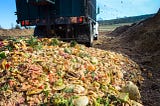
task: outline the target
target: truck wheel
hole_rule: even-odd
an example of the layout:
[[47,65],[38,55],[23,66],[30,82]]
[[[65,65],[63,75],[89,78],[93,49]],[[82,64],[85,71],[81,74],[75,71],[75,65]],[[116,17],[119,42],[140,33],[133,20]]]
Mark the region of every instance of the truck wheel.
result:
[[90,40],[91,41],[87,42],[87,47],[92,47],[93,45],[93,35],[90,35]]
[[88,33],[89,38],[89,42],[87,42],[86,46],[88,47],[92,47],[93,45],[93,39],[94,41],[93,32],[93,28],[91,23],[90,21],[89,30],[89,35]]
[[46,36],[45,31],[44,33],[44,28],[39,26],[36,26],[34,30],[34,37],[42,38]]

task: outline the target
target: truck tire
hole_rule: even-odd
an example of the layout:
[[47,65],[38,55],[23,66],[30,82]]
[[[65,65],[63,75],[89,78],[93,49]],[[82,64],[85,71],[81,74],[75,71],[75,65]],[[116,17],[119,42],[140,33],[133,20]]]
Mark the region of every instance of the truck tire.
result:
[[44,30],[45,28],[41,26],[36,26],[34,30],[34,37],[36,37],[41,38],[46,37],[46,34]]
[[87,42],[86,46],[87,44],[87,47],[92,47],[93,45],[93,36],[90,36],[90,40],[91,41]]
[[93,30],[92,23],[90,21],[89,27],[89,31],[88,35],[89,39],[89,42],[86,43],[87,48],[88,47],[92,47],[93,45],[93,41],[94,39],[93,34]]

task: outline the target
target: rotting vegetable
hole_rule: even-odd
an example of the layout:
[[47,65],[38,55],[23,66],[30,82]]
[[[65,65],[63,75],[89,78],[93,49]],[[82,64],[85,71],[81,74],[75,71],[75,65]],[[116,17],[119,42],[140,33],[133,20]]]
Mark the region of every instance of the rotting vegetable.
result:
[[59,105],[68,106],[94,106],[98,106],[119,105],[126,104],[130,105],[134,104],[130,97],[128,92],[121,92],[121,89],[126,86],[126,81],[131,81],[135,82],[143,79],[140,75],[140,70],[137,64],[131,60],[121,54],[109,51],[105,51],[98,49],[85,47],[74,42],[69,43],[65,43],[56,39],[51,39],[43,38],[39,39],[31,37],[24,39],[20,39],[17,41],[11,39],[0,42],[4,44],[4,45],[0,50],[0,105],[13,105],[11,106],[20,105],[50,105],[61,106]]

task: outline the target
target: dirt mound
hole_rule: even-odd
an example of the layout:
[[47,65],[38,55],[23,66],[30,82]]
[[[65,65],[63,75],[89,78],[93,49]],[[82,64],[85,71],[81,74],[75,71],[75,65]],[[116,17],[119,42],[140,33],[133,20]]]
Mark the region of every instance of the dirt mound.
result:
[[[148,35],[152,35],[156,34],[157,35],[160,29],[160,14],[156,14],[154,17],[147,19],[134,25],[133,25],[129,28],[125,32],[119,33],[121,37],[122,37],[124,42],[129,42],[140,41],[144,40],[144,36],[146,39]],[[147,38],[149,39],[153,37],[154,36],[150,36],[150,37]]]
[[128,30],[131,26],[127,25],[125,25],[123,26],[117,27],[115,30],[110,33],[110,35],[114,36],[118,36],[122,33]]
[[0,39],[5,39],[12,36],[16,37],[17,36],[24,36],[33,35],[34,30],[32,29],[9,29],[11,30],[5,29],[1,29],[0,32]]
[[[143,59],[143,63],[145,59],[146,62],[147,60],[147,65],[150,65],[154,67],[155,68],[159,68],[160,66],[160,54],[159,56],[160,48],[160,14],[157,13],[154,17],[149,18],[145,20],[135,24],[131,26],[127,29],[126,26],[124,27],[119,28],[120,31],[119,32],[117,28],[118,35],[119,33],[119,37],[118,41],[122,44],[120,45],[126,45],[124,46],[129,47],[133,50],[139,53],[148,58],[144,58]],[[125,30],[127,31],[124,31]]]

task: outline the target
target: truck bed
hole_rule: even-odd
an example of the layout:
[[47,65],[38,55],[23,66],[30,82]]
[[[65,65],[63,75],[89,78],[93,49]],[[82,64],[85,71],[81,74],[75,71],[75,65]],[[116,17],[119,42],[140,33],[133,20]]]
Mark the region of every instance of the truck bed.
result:
[[90,17],[95,20],[96,20],[96,13],[95,15],[96,7],[96,0],[61,0],[16,0],[16,5],[17,11],[16,13],[18,18],[17,21],[28,20],[46,19],[48,18],[52,19],[58,17],[72,17],[85,16]]

